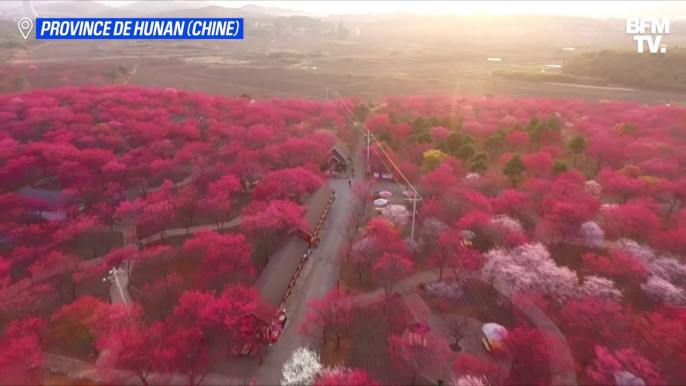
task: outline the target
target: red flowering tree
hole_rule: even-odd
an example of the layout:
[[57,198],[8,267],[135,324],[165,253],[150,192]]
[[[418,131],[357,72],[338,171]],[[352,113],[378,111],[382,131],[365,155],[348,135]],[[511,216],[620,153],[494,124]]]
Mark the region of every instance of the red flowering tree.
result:
[[655,364],[651,362],[632,349],[622,349],[612,352],[604,346],[596,346],[595,351],[596,358],[592,364],[586,371],[586,375],[592,380],[598,384],[602,385],[618,383],[619,384],[626,384],[626,382],[635,382],[635,378],[639,378],[646,384],[654,385],[659,384],[663,384],[664,380]]
[[384,290],[385,298],[388,299],[392,292],[396,282],[410,274],[413,268],[413,263],[407,256],[385,253],[372,265],[372,270],[378,281],[382,283]]
[[426,340],[426,345],[411,344],[401,336],[395,335],[390,335],[388,339],[388,350],[392,363],[397,371],[411,379],[410,384],[414,385],[416,379],[419,374],[425,371],[437,371],[441,369],[450,355],[450,353],[445,342],[435,336],[429,335]]
[[490,385],[494,385],[499,384],[507,377],[507,373],[503,367],[486,357],[474,356],[465,352],[457,357],[453,365],[453,370],[456,374],[467,375],[478,377],[485,377]]
[[257,200],[269,201],[274,200],[291,200],[299,203],[303,197],[319,188],[324,183],[320,176],[299,166],[298,168],[284,169],[267,173],[262,179],[253,193],[254,198]]
[[268,262],[269,255],[277,244],[282,239],[290,232],[302,227],[308,227],[304,223],[302,217],[305,211],[305,208],[293,202],[281,200],[275,200],[266,205],[257,203],[245,208],[242,217],[241,227],[251,239],[263,246],[265,258]]
[[509,381],[516,384],[546,384],[551,382],[551,370],[555,372],[569,370],[573,363],[566,363],[559,353],[559,346],[561,342],[547,331],[524,327],[516,327],[508,332],[502,343],[507,349],[507,353],[513,361]]
[[299,333],[322,340],[325,346],[327,343],[327,337],[336,342],[336,349],[340,348],[340,341],[347,336],[354,321],[356,310],[350,295],[337,286],[320,299],[314,299],[308,302],[308,311],[305,320],[299,329]]
[[203,263],[201,268],[196,274],[196,282],[204,287],[219,289],[228,283],[247,282],[254,278],[255,270],[251,260],[251,245],[247,243],[243,235],[230,234],[222,235],[215,232],[208,231],[196,233],[192,239],[188,239],[184,244],[184,250],[191,259],[202,259]]
[[[224,223],[231,220],[229,217],[232,206],[233,208],[232,195],[240,190],[241,185],[238,179],[231,175],[226,175],[209,184],[207,190],[206,196],[199,202],[199,206],[205,211],[212,214],[217,229],[224,229]],[[191,204],[185,203],[185,208],[188,212]],[[190,217],[192,222],[192,215]]]
[[337,365],[333,367],[328,367],[321,370],[318,376],[314,379],[313,386],[336,386],[340,385],[357,386],[380,386],[381,384],[372,379],[368,372],[362,369],[352,369],[344,367],[341,365]]

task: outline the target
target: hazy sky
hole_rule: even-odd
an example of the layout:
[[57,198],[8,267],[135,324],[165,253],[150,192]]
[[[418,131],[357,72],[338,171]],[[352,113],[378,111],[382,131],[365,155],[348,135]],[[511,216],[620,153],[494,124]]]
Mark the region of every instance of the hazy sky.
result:
[[[239,7],[246,4],[255,4],[300,10],[318,15],[333,14],[406,12],[441,14],[442,13],[469,14],[484,12],[492,13],[519,14],[526,13],[566,15],[571,16],[604,17],[662,17],[681,18],[686,17],[686,2],[678,1],[209,1],[209,3],[231,7]],[[109,5],[118,6],[131,3],[134,1],[98,1]]]

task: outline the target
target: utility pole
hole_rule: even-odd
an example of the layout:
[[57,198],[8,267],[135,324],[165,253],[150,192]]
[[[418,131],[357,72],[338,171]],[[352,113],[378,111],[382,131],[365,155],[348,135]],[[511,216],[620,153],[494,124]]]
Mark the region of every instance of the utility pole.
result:
[[418,200],[417,196],[418,196],[416,191],[413,191],[413,195],[412,199],[413,205],[412,217],[411,232],[411,240],[414,241],[415,228],[416,212],[416,204]]
[[367,161],[366,159],[367,167],[367,173],[369,174],[371,170],[370,167],[370,140],[371,134],[368,129],[367,132],[366,136],[367,140]]

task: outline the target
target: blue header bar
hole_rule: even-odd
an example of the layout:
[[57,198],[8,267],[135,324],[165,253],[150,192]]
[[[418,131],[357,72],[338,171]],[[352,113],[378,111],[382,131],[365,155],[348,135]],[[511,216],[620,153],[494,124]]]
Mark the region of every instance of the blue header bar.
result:
[[155,39],[187,39],[191,40],[224,39],[244,39],[244,25],[243,18],[86,18],[36,18],[36,40],[97,39],[118,39],[122,40]]

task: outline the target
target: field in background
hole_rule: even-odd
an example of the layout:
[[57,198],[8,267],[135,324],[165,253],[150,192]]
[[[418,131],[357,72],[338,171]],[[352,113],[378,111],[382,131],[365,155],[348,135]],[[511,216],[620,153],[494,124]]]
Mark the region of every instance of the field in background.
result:
[[[518,48],[505,45],[468,43],[463,45],[447,45],[439,43],[385,43],[381,40],[351,39],[344,41],[329,39],[296,39],[290,40],[254,37],[243,41],[220,42],[162,41],[51,42],[14,51],[14,56],[3,63],[13,71],[6,71],[2,92],[70,85],[91,85],[122,84],[149,87],[168,87],[232,96],[247,94],[255,98],[276,97],[294,97],[324,99],[336,90],[343,95],[375,100],[386,96],[408,94],[444,94],[503,95],[526,97],[575,98],[592,100],[603,99],[628,99],[648,103],[686,103],[686,94],[675,92],[570,87],[548,83],[569,83],[605,86],[612,84],[590,77],[576,77],[564,74],[541,74],[533,70],[557,62],[555,50],[548,48]],[[499,62],[489,62],[486,58],[501,58]],[[79,78],[81,72],[88,77]]]

